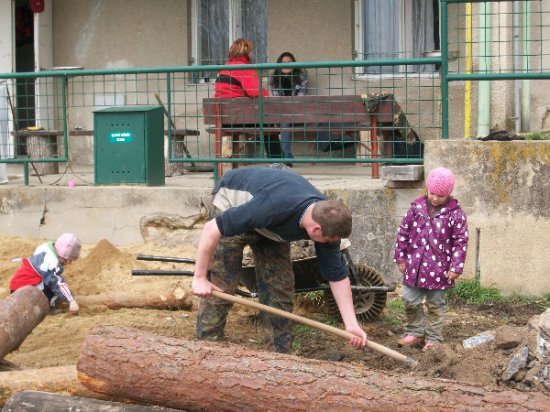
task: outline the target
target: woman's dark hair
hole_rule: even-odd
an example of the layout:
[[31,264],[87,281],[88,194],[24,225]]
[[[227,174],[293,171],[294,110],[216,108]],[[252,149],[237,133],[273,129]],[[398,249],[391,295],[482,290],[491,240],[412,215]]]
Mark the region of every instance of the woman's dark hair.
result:
[[[281,72],[281,69],[277,68],[273,71],[273,80],[275,87],[281,87],[281,81],[282,77],[286,75]],[[294,55],[288,51],[281,54],[277,59],[277,63],[281,63],[285,57],[289,57],[292,61],[292,62],[296,62]],[[302,73],[302,69],[298,68],[294,68],[291,75],[293,77],[299,77]]]

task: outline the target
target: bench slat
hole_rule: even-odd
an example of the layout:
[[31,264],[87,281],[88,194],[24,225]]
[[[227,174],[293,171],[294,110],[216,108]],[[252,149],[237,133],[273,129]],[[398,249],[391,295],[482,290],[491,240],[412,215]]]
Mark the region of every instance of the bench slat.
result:
[[[393,120],[393,113],[387,113],[388,105],[380,105],[384,112],[374,113],[368,113],[360,95],[340,96],[310,96],[283,97],[273,96],[263,97],[263,124],[279,124],[283,123],[298,124],[308,124],[329,123],[334,126],[345,123],[353,123],[358,128],[365,128],[369,123],[369,117],[375,114],[380,122]],[[256,98],[206,98],[203,102],[205,124],[216,124],[216,120],[221,120],[221,124],[235,125],[258,124],[260,119],[260,100]]]

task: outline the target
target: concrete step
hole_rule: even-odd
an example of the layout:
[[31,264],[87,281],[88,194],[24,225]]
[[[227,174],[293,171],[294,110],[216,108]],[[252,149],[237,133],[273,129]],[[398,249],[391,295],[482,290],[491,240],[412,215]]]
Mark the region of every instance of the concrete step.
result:
[[386,180],[386,186],[393,188],[415,188],[419,187],[423,184],[424,176],[424,169],[423,165],[387,165],[381,167],[380,174],[381,179]]

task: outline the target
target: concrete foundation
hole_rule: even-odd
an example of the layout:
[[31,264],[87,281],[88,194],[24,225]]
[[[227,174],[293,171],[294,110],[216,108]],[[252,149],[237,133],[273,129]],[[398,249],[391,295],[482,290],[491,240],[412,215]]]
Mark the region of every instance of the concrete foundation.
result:
[[[550,142],[485,142],[463,140],[459,141],[427,141],[425,148],[425,173],[439,165],[451,167],[457,178],[454,194],[459,200],[469,219],[470,235],[469,250],[464,277],[475,276],[476,235],[474,229],[481,228],[479,255],[481,281],[484,286],[495,286],[505,294],[540,295],[550,293],[550,259],[547,249],[550,230]],[[31,186],[24,186],[19,166],[9,164],[9,184],[0,186],[0,225],[2,232],[12,235],[52,239],[67,230],[77,233],[84,243],[96,243],[103,238],[120,246],[145,242],[159,242],[168,246],[183,242],[196,242],[206,216],[204,205],[209,197],[213,181],[211,173],[198,173],[168,178],[164,187],[122,186],[93,186],[93,169],[78,173],[83,183],[71,188],[67,186],[68,175],[43,177],[42,184],[32,177]],[[354,217],[351,254],[356,263],[367,264],[377,269],[388,283],[401,280],[392,259],[397,228],[411,201],[423,194],[423,187],[391,189],[384,180],[370,178],[370,167],[347,165],[295,165],[295,171],[305,176],[329,196],[341,196],[351,209]]]

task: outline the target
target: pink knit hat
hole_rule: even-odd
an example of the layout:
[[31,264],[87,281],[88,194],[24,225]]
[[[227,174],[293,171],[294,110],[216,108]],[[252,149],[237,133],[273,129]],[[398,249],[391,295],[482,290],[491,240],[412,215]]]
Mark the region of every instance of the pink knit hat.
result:
[[68,233],[64,233],[55,241],[54,246],[57,251],[59,256],[63,258],[71,261],[75,260],[79,257],[81,249],[81,242],[74,234]]
[[443,167],[438,167],[432,170],[431,170],[426,179],[426,186],[429,192],[436,195],[441,196],[447,196],[451,194],[453,190],[454,186],[455,180],[454,176],[451,170]]

